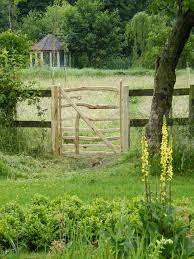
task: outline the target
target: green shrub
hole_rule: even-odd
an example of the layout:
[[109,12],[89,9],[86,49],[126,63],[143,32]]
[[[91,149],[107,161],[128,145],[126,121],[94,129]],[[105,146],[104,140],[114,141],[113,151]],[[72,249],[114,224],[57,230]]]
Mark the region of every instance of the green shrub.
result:
[[[9,204],[0,209],[0,245],[2,252],[6,249],[12,249],[12,247],[24,248],[33,251],[41,250],[48,251],[51,246],[61,245],[66,254],[73,248],[82,246],[95,252],[97,246],[100,250],[103,244],[108,246],[111,254],[115,256],[116,254],[120,257],[125,256],[129,258],[133,255],[145,251],[153,254],[159,249],[158,256],[161,252],[164,258],[180,258],[183,253],[186,257],[189,252],[188,248],[189,242],[187,236],[189,229],[189,220],[181,219],[181,211],[177,212],[174,208],[169,211],[169,208],[155,202],[148,204],[141,200],[136,200],[130,201],[126,200],[106,201],[102,199],[98,199],[90,204],[85,204],[76,197],[67,196],[51,201],[41,196],[36,196],[28,207],[24,208],[14,204]],[[162,242],[162,248],[156,246]]]
[[13,120],[14,117],[16,113],[16,106],[19,96],[19,91],[21,88],[21,82],[18,78],[16,68],[15,70],[14,66],[11,61],[8,52],[4,49],[0,49],[0,90],[1,88],[0,97],[0,116],[1,126],[2,124],[2,120],[7,123],[8,123]]
[[17,34],[11,31],[6,31],[1,33],[0,34],[0,50],[1,50],[5,49],[7,52],[9,61],[12,66],[21,67],[25,67],[29,64],[29,60],[30,44],[26,36],[26,35],[21,34],[17,33]]

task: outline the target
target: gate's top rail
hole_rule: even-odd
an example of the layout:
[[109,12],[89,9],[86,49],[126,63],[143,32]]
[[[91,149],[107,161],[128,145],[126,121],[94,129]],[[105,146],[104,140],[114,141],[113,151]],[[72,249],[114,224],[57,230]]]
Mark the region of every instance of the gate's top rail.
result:
[[65,88],[61,89],[65,92],[69,92],[80,91],[108,91],[119,92],[119,89],[115,87],[107,87],[95,86],[93,87],[85,87],[69,88]]

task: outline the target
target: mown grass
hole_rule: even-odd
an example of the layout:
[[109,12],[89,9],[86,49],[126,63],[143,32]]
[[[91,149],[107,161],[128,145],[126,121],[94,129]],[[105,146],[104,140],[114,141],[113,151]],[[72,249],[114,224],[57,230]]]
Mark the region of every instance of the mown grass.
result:
[[[104,160],[101,158],[86,158],[86,161],[76,159],[70,160],[62,158],[58,160],[43,160],[37,173],[30,175],[28,171],[25,178],[19,178],[17,180],[11,179],[5,179],[5,177],[1,177],[0,184],[0,206],[9,202],[16,201],[21,204],[27,204],[32,198],[37,193],[53,199],[64,194],[76,195],[84,201],[91,202],[93,199],[101,197],[110,200],[120,198],[130,198],[143,196],[143,184],[140,177],[140,170],[139,157],[135,162],[135,158],[130,156],[121,156],[120,158],[110,157]],[[174,201],[179,202],[182,200],[190,200],[192,209],[194,212],[194,179],[193,175],[187,176],[177,176],[175,173],[172,190]],[[156,175],[152,177],[153,187],[153,192],[155,189]],[[34,162],[35,169],[40,161]],[[20,157],[17,159],[21,161]],[[68,164],[69,162],[73,165]]]

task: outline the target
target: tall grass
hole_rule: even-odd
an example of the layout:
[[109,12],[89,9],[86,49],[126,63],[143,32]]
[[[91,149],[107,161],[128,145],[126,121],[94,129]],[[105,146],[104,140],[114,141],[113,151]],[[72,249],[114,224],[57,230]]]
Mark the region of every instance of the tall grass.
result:
[[[49,67],[45,66],[42,66],[44,67],[36,67],[24,69],[21,70],[20,73],[23,79],[28,80],[34,80],[38,78],[46,79],[50,79],[53,75],[56,78],[65,78],[67,74],[71,77],[71,76],[76,77],[100,77],[125,75],[128,76],[154,76],[154,70],[142,68],[140,67],[135,67],[127,69],[103,69],[85,68],[81,69],[73,68],[53,68],[52,71]],[[177,76],[182,76],[186,74],[187,74],[187,70],[183,69],[179,70],[177,70]],[[192,75],[194,74],[194,70],[190,70]]]
[[23,79],[27,80],[34,80],[38,78],[46,79],[50,79],[52,76],[52,72],[54,75],[54,77],[59,78],[64,78],[68,73],[68,76],[83,77],[83,76],[87,77],[100,77],[120,75],[136,76],[149,75],[153,75],[154,71],[149,69],[137,68],[133,68],[126,70],[120,69],[122,70],[113,70],[103,69],[83,68],[84,69],[69,68],[63,69],[65,68],[53,68],[53,72],[49,67],[44,66],[46,67],[41,67],[36,68],[36,67],[28,69],[25,69],[21,70],[21,75]]
[[47,129],[19,128],[5,128],[1,126],[0,129],[0,152],[6,153],[9,154],[24,154],[34,156],[34,157],[43,156],[47,154],[51,153],[51,130]]

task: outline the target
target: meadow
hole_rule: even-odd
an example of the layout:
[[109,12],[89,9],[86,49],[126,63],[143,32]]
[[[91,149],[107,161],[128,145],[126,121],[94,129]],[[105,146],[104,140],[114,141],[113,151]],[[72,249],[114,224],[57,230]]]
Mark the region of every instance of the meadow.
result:
[[[116,70],[84,69],[60,69],[56,68],[50,71],[48,67],[42,68],[25,69],[21,71],[21,76],[26,84],[30,84],[32,88],[43,89],[51,88],[54,84],[65,88],[69,88],[83,86],[106,86],[119,87],[120,80],[122,80],[124,85],[128,85],[130,89],[140,89],[153,88],[154,82],[154,70],[142,69]],[[151,97],[141,97],[137,98],[135,97],[130,99],[130,115],[135,118],[148,117],[150,111],[151,101]],[[174,97],[172,112],[173,110],[173,116],[187,117],[188,113],[188,96],[181,97]],[[194,80],[194,72],[186,70],[177,70],[177,79],[175,88],[187,88]],[[18,118],[24,119],[29,118],[33,119],[37,118],[35,113],[32,113],[33,107],[27,107],[22,103],[19,107]],[[50,118],[50,109],[48,101],[42,100],[40,106],[44,109],[48,109],[45,114],[46,118]],[[100,103],[100,98],[96,100]]]
[[[28,206],[35,195],[39,194],[44,196],[51,200],[68,195],[72,196],[75,195],[87,204],[98,198],[102,198],[109,201],[121,199],[132,200],[138,197],[140,198],[144,196],[144,185],[141,179],[141,168],[140,157],[141,159],[140,142],[143,129],[136,128],[131,130],[131,147],[128,153],[124,155],[114,156],[74,156],[74,155],[58,157],[53,157],[50,153],[50,130],[30,129],[18,129],[17,135],[12,138],[17,144],[19,154],[14,154],[13,150],[8,152],[0,153],[0,208],[10,202],[16,202],[23,207]],[[86,69],[80,70],[73,69],[63,70],[55,70],[53,77],[47,68],[42,69],[24,70],[20,72],[25,85],[34,80],[33,87],[46,89],[54,84],[65,87],[86,86],[110,86],[119,87],[119,83],[122,78],[124,84],[128,85],[130,89],[153,88],[153,70],[138,70],[138,69],[119,71]],[[174,171],[172,189],[173,202],[176,206],[189,208],[190,213],[194,214],[194,209],[193,142],[190,140],[187,127],[182,127],[174,126],[170,131],[173,140],[174,154],[173,160]],[[152,99],[148,97],[130,98],[129,114],[133,118],[148,118]],[[188,117],[188,97],[175,97],[173,101],[173,116],[178,117]],[[29,105],[25,102],[18,105],[18,114],[17,118],[23,120],[40,119],[37,115],[36,106]],[[194,82],[194,74],[192,70],[189,80],[189,75],[187,70],[182,70],[177,72],[177,77],[176,88],[189,87],[190,83]],[[152,188],[154,194],[160,171],[159,161],[155,161],[152,168],[153,176],[151,176]],[[50,119],[50,101],[45,99],[38,104],[45,110],[44,119]],[[62,257],[54,257],[43,254],[28,254],[21,252],[19,258],[64,258]],[[2,258],[17,258],[13,253]],[[4,143],[2,143],[1,150],[5,151]],[[9,139],[9,145],[13,145]],[[76,257],[63,257],[66,258],[77,258]],[[109,100],[108,96],[105,100]]]
[[[102,171],[102,180],[112,176],[105,173],[107,172],[123,170],[115,168],[122,168],[122,164],[106,168],[106,160],[102,157],[73,157],[63,157],[58,160],[54,159],[50,155],[50,130],[46,130],[46,133],[42,130],[38,129],[19,129],[19,134],[14,135],[16,141],[20,142],[19,147],[21,153],[28,153],[34,157],[34,161],[30,170],[31,159],[27,159],[27,171],[24,178],[28,175],[31,180],[21,180],[25,183],[30,186],[25,194],[19,193],[19,195],[23,195],[28,201],[31,196],[31,188],[35,189],[32,193],[38,191],[40,185],[45,186],[42,182],[49,181],[53,176],[59,188],[50,186],[54,191],[47,191],[51,196],[55,193],[61,194],[64,190],[72,191],[82,196],[82,188],[74,188],[79,185],[79,176],[81,185],[84,178],[96,177],[101,179],[99,175]],[[125,84],[129,85],[129,89],[153,88],[153,76],[154,72],[151,70],[133,69],[129,70],[106,70],[84,69],[80,70],[76,69],[69,69],[66,71],[57,68],[54,72],[55,84],[66,87],[87,86],[110,86],[119,87],[120,79]],[[176,150],[180,143],[185,149],[180,152],[186,155],[182,156],[181,165],[177,167],[179,175],[187,174],[184,170],[184,166],[191,168],[188,164],[191,160],[192,155],[188,155],[188,162],[186,154],[192,153],[192,145],[187,137],[188,131],[187,127],[180,127],[174,126],[171,130],[172,135],[176,135],[174,142]],[[123,164],[125,175],[127,171],[135,183],[139,176],[133,167],[136,162],[136,158],[140,153],[140,145],[139,143],[143,129],[139,128],[131,128],[131,148],[128,155],[129,159]],[[21,71],[21,75],[25,84],[34,81],[33,88],[46,88],[52,86],[52,80],[49,69],[45,68],[35,69],[28,69]],[[137,181],[137,187],[130,188],[130,183],[126,182],[127,186],[121,193],[109,189],[112,185],[107,185],[106,190],[97,183],[96,186],[101,189],[93,195],[92,194],[96,188],[88,187],[90,195],[83,194],[83,197],[94,197],[100,195],[108,198],[125,195],[130,195],[137,194],[141,188],[141,181]],[[129,112],[131,118],[144,118],[149,116],[151,101],[151,97],[135,97],[130,99]],[[1,182],[2,186],[1,191],[0,203],[11,200],[16,196],[17,184],[20,186],[20,182],[8,179],[9,185],[5,184],[8,182],[3,178]],[[173,101],[173,116],[178,117],[188,117],[188,96],[184,97],[175,97]],[[36,106],[30,105],[26,102],[19,104],[17,118],[23,120],[39,119],[37,113]],[[176,88],[189,87],[188,74],[188,70],[179,70],[177,74]],[[9,162],[9,156],[4,160],[10,163],[10,167],[16,167],[17,171],[26,170],[25,166],[17,168],[19,164],[25,164],[25,158],[17,160],[17,156]],[[44,119],[50,119],[50,101],[46,98],[38,104],[45,110]],[[184,188],[188,191],[182,194],[177,191],[178,197],[183,196],[193,198],[189,193],[191,188]],[[190,82],[194,82],[194,74],[191,70],[190,78]],[[122,178],[119,174],[113,173],[119,177],[118,184]],[[6,191],[6,185],[11,197],[7,196]],[[43,193],[47,194],[46,187],[44,192],[44,188],[40,188]],[[64,176],[64,182],[57,181]],[[101,103],[101,97],[100,95],[97,101]],[[183,176],[178,176],[178,183]],[[180,154],[177,154],[176,163],[179,158]],[[45,157],[49,157],[52,159],[47,161]],[[79,173],[80,168],[85,173]],[[116,183],[113,176],[113,185]],[[47,134],[42,139],[43,133]],[[34,163],[38,169],[34,169]],[[188,174],[192,173],[190,168]],[[39,153],[43,160],[39,158]],[[37,171],[41,173],[31,173]],[[184,138],[181,134],[185,134]],[[75,186],[73,183],[75,178]],[[63,184],[67,184],[66,188]],[[63,77],[66,76],[66,81]],[[105,160],[105,165],[102,161]],[[97,164],[97,169],[94,165]]]

